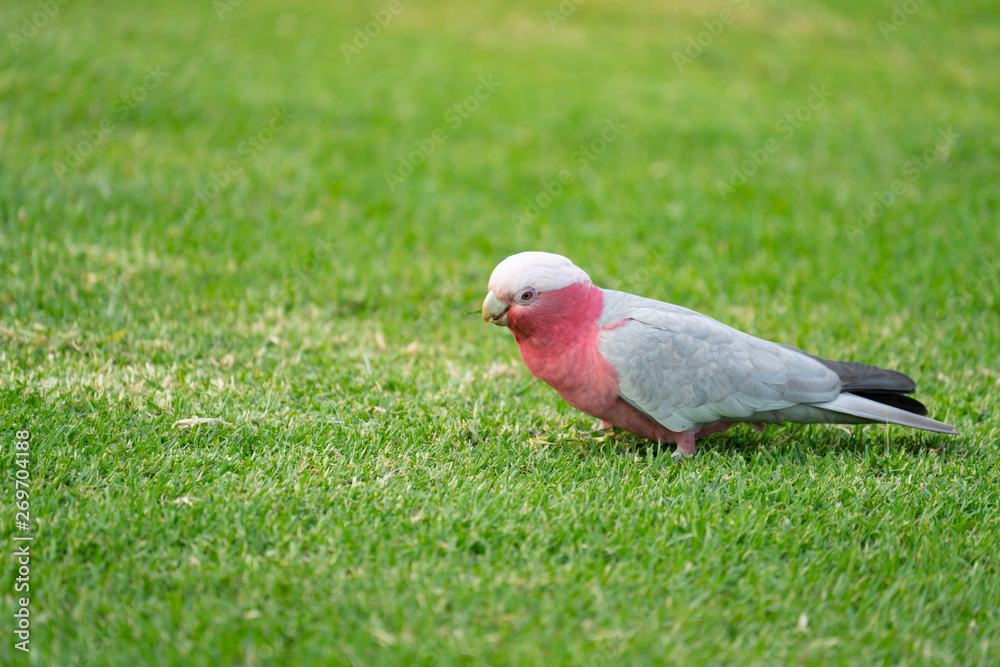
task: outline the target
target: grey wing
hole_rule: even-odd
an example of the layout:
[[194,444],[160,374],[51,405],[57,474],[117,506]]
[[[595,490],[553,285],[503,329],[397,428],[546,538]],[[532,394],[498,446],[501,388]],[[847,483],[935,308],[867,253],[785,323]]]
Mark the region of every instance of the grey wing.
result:
[[620,396],[639,410],[672,431],[684,431],[697,424],[726,420],[740,421],[760,412],[777,410],[801,403],[814,403],[832,400],[841,393],[841,382],[836,373],[799,350],[756,338],[688,309],[605,289],[605,306],[601,321],[600,352],[618,371]]

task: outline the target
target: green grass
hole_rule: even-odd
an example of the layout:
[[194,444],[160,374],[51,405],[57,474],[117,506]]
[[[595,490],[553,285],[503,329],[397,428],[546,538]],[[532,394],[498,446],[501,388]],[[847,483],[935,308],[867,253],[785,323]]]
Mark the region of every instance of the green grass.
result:
[[[544,14],[558,2],[409,3],[348,63],[341,46],[386,3],[243,2],[219,18],[211,2],[68,2],[24,43],[10,40],[40,8],[33,2],[2,3],[0,62],[0,368],[2,664],[231,664],[1000,664],[1000,422],[993,410],[1000,379],[1000,179],[1000,13],[987,2],[926,3],[883,38],[878,21],[892,21],[892,2],[617,3],[588,0],[553,28]],[[912,374],[934,417],[955,424],[964,435],[952,439],[894,428],[778,427],[763,435],[741,428],[703,442],[696,460],[677,466],[628,434],[606,434],[529,376],[508,333],[461,314],[478,307],[494,264],[526,248],[566,253],[600,284],[689,306],[752,333],[830,357],[877,363]],[[30,430],[31,654],[15,650],[15,433]],[[728,8],[733,21],[680,72],[673,57]],[[718,185],[766,145],[767,161],[725,196]],[[562,191],[525,224],[517,221],[564,170]],[[575,154],[617,119],[623,129],[588,158]],[[899,180],[895,202],[869,220],[861,212]],[[422,144],[411,176],[386,182]],[[810,89],[826,86],[829,97],[808,110]],[[937,151],[938,132],[951,128],[959,139]],[[789,133],[781,121],[797,111],[807,119]],[[482,76],[500,84],[473,101]],[[217,418],[185,429],[180,419]]]

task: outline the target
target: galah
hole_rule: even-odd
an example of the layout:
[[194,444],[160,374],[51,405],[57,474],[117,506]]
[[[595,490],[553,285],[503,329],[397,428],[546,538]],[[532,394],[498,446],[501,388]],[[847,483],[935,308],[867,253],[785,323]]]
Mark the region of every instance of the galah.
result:
[[531,373],[554,388],[570,405],[601,420],[601,427],[617,427],[653,441],[676,443],[678,456],[694,456],[696,439],[725,430],[735,423],[746,422],[762,431],[766,424],[791,423],[894,424],[945,434],[958,434],[951,425],[925,417],[927,408],[906,394],[915,392],[915,381],[902,373],[856,362],[827,360],[791,347],[751,336],[704,315],[676,305],[595,286],[586,272],[561,255],[542,252],[521,252],[502,261],[492,273],[482,311],[483,321],[509,328]]

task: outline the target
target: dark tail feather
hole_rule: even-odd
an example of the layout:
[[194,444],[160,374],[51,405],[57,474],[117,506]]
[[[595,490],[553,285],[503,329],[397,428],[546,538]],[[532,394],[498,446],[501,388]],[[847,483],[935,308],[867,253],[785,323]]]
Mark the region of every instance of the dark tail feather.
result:
[[905,394],[889,392],[861,391],[853,390],[848,392],[862,397],[912,413],[923,416],[928,416],[928,411],[925,405],[919,401]]

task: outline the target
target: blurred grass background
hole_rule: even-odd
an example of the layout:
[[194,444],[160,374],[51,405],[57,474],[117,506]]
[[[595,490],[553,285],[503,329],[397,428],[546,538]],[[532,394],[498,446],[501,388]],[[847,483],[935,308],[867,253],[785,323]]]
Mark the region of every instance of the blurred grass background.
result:
[[[998,487],[997,431],[1000,117],[1000,13],[991,2],[820,2],[529,3],[177,2],[151,4],[9,2],[0,12],[0,378],[5,470],[16,429],[33,433],[32,506],[37,527],[32,655],[35,664],[204,663],[641,663],[658,661],[996,663],[1000,656],[996,558]],[[636,439],[588,433],[594,425],[528,376],[508,335],[461,313],[478,307],[494,264],[526,248],[564,253],[604,285],[678,303],[753,333],[833,358],[880,363],[913,374],[933,416],[958,425],[959,440],[881,429],[780,428],[764,436],[739,431],[709,440],[694,465],[678,467],[644,452]],[[4,561],[3,617],[12,618],[14,565]],[[11,543],[13,486],[3,486],[3,543]],[[223,420],[186,428],[176,422],[197,416]],[[594,150],[609,122],[622,130]],[[562,172],[570,174],[558,195],[545,199]],[[5,639],[2,660],[24,659]],[[747,182],[727,191],[734,168]],[[403,162],[422,162],[399,182]]]

